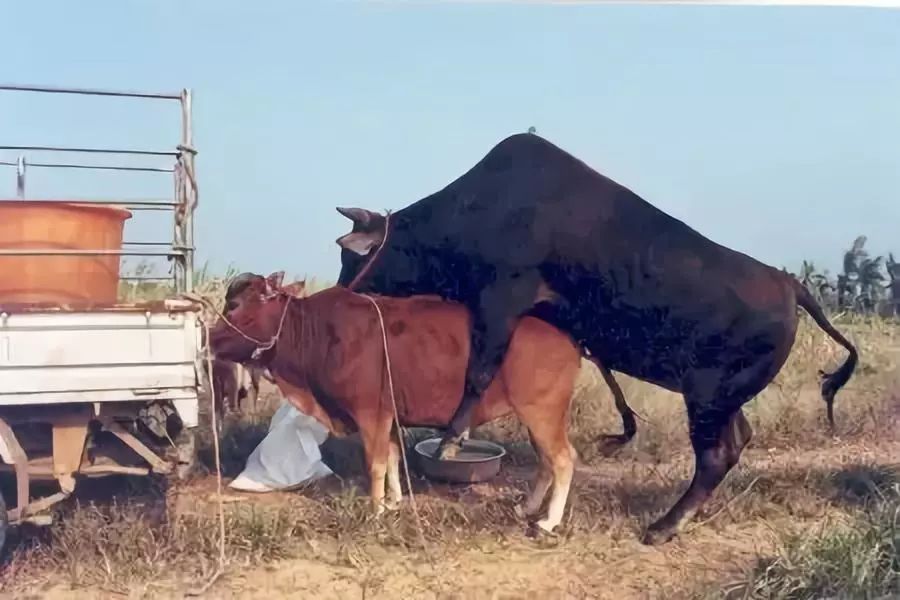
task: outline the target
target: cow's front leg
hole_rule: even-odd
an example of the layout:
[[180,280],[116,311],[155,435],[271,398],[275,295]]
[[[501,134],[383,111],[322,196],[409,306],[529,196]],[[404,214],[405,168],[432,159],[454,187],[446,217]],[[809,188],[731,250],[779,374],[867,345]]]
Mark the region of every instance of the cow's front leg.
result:
[[482,290],[474,306],[469,306],[471,313],[470,338],[470,352],[462,399],[445,432],[434,456],[442,461],[454,457],[460,449],[463,436],[468,432],[473,411],[499,370],[509,346],[512,333],[519,317],[534,305],[541,279],[538,273],[534,272],[515,273],[499,277],[490,285]]
[[[376,516],[380,515],[386,510],[385,499],[385,490],[390,463],[390,415],[366,414],[355,416],[359,427],[370,480],[370,494],[373,510]],[[372,405],[378,407],[376,400]]]

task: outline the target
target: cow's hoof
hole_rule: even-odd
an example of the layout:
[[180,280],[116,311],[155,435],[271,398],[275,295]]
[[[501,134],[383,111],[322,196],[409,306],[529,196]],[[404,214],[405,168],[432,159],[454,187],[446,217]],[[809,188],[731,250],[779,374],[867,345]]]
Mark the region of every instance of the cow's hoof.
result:
[[551,530],[546,529],[546,526],[541,524],[546,520],[539,521],[530,523],[526,530],[526,537],[536,540],[555,538],[556,534]]
[[551,523],[549,519],[541,519],[535,523],[536,527],[548,534],[554,534],[554,530],[558,525],[560,523]]
[[385,501],[384,508],[388,511],[396,511],[400,509],[402,501],[398,500]]
[[674,538],[676,534],[675,530],[670,528],[655,528],[651,525],[646,531],[641,539],[641,543],[648,545],[660,545],[668,542]]

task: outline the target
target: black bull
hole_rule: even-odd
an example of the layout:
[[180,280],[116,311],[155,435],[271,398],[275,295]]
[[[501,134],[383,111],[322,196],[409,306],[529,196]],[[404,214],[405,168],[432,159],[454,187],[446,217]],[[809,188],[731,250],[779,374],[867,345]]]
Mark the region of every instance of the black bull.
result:
[[364,209],[337,209],[354,222],[353,231],[337,240],[343,251],[339,284],[361,291],[394,296],[433,294],[465,304],[472,313],[472,348],[463,398],[442,443],[442,456],[457,448],[472,409],[500,366],[517,317],[530,311],[568,332],[606,367],[684,394],[697,464],[691,486],[667,514],[649,527],[644,540],[650,544],[668,540],[693,516],[738,459],[752,432],[740,409],[772,381],[790,354],[798,323],[797,305],[804,308],[821,328],[850,352],[847,360],[836,372],[823,376],[822,391],[831,421],[833,396],[849,379],[859,358],[853,345],[834,329],[810,294],[792,276],[712,241],[536,134],[518,134],[501,141],[476,165],[445,188],[387,217]]

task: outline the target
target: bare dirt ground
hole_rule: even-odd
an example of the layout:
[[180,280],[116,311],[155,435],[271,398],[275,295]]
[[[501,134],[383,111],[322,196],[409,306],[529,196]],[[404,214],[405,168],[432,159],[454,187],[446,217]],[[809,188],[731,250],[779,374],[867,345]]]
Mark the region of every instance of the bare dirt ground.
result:
[[[480,522],[470,533],[460,528],[454,539],[428,540],[434,563],[428,561],[412,536],[409,548],[397,548],[364,534],[349,554],[339,543],[309,536],[296,556],[255,567],[234,563],[206,596],[218,598],[449,598],[680,598],[722,595],[722,585],[739,578],[761,557],[773,551],[782,533],[822,528],[844,517],[847,503],[855,502],[854,485],[863,486],[883,468],[896,467],[900,452],[900,438],[877,440],[834,441],[825,447],[801,451],[749,450],[698,523],[670,544],[660,547],[647,547],[636,541],[641,526],[676,498],[685,485],[690,466],[687,457],[661,464],[611,460],[578,468],[572,502],[563,531],[555,538],[532,539],[524,535],[524,527],[505,514],[530,471],[527,467],[508,467],[497,481],[464,489],[425,484],[417,497],[423,506],[448,502],[448,497],[476,506],[493,503],[500,518],[497,526]],[[23,591],[19,597],[61,599],[123,597],[178,598],[202,583],[198,581],[160,580],[116,590],[54,582],[50,578],[37,590]],[[254,495],[229,493],[229,502],[296,508],[340,487],[333,481],[307,491]],[[211,510],[216,480],[206,477],[176,492],[177,511]]]
[[[530,484],[535,456],[522,448],[523,432],[513,421],[491,424],[480,434],[502,442],[509,452],[500,475],[492,482],[471,486],[438,485],[414,475],[413,485],[421,520],[409,508],[372,518],[358,440],[326,442],[322,452],[337,475],[297,491],[254,495],[226,492],[226,571],[204,595],[209,598],[561,598],[672,598],[773,597],[764,592],[745,597],[740,588],[762,560],[780,552],[791,534],[816,535],[849,524],[889,489],[900,494],[900,328],[878,324],[853,330],[864,360],[837,400],[838,438],[826,433],[817,371],[844,358],[816,329],[803,326],[791,360],[774,383],[746,408],[756,435],[739,463],[688,530],[667,545],[648,548],[637,541],[644,527],[672,505],[687,484],[693,468],[682,398],[621,376],[620,381],[629,402],[642,417],[636,438],[614,457],[600,456],[595,445],[597,434],[619,432],[621,427],[607,388],[587,370],[573,401],[571,436],[581,456],[564,521],[554,536],[529,537],[513,509]],[[118,499],[107,487],[92,495],[86,485],[49,531],[18,531],[5,552],[0,576],[0,597],[86,600],[96,598],[183,598],[204,585],[215,570],[219,550],[215,477],[205,475],[187,483],[148,488],[146,483],[126,483]],[[226,482],[237,474],[267,428],[271,406],[257,417],[241,419],[222,436]]]
[[[773,453],[762,451],[748,453],[742,467],[731,476],[743,487],[729,486],[712,514],[713,520],[696,528],[667,546],[649,547],[637,542],[638,524],[650,515],[635,513],[630,520],[589,532],[590,523],[582,523],[563,540],[542,543],[516,536],[509,540],[473,539],[462,542],[459,548],[441,557],[433,569],[419,557],[386,552],[379,560],[360,569],[337,567],[313,558],[285,562],[230,578],[224,597],[245,598],[289,597],[300,592],[322,598],[521,598],[543,596],[549,598],[665,598],[688,597],[701,593],[704,581],[720,585],[751,567],[757,557],[773,550],[780,528],[819,528],[831,518],[840,518],[840,508],[833,507],[822,482],[807,486],[801,480],[816,472],[850,473],[880,465],[896,464],[900,456],[900,443],[895,441],[872,447],[862,444],[837,444],[825,452]],[[576,482],[578,497],[572,511],[614,489],[621,488],[626,480],[642,479],[677,491],[684,484],[653,478],[651,467],[611,462],[605,466],[580,468]],[[770,488],[762,494],[752,495],[752,489],[762,481]],[[634,507],[639,512],[641,490],[637,488]]]

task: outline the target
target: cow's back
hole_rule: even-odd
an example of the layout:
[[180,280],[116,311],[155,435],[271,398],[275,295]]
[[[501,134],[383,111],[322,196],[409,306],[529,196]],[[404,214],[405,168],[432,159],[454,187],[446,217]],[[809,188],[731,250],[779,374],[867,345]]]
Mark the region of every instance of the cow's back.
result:
[[[445,426],[459,403],[470,351],[469,314],[464,306],[434,297],[391,298],[375,296],[384,320],[396,398],[401,418],[407,425]],[[335,416],[335,407],[352,412],[378,401],[391,401],[387,392],[382,328],[371,300],[342,288],[332,288],[303,300],[309,305],[304,314],[319,321],[315,328],[328,335],[314,348],[322,360],[311,369],[321,377],[316,390],[324,409]],[[560,377],[573,379],[580,362],[578,349],[566,334],[540,319],[525,316],[517,324],[507,356],[496,381],[489,388],[475,421],[481,422],[508,412],[507,392],[533,397],[556,385]]]
[[[446,423],[459,401],[469,352],[468,312],[463,306],[433,298],[414,297],[410,298],[374,297],[383,314],[396,397],[401,416],[410,425],[437,425]],[[305,299],[304,317],[315,321],[308,331],[318,331],[310,349],[310,371],[317,379],[314,386],[324,409],[333,415],[337,409],[353,412],[354,408],[345,403],[356,404],[356,408],[384,399],[388,401],[382,329],[375,308],[367,298],[336,286]]]

